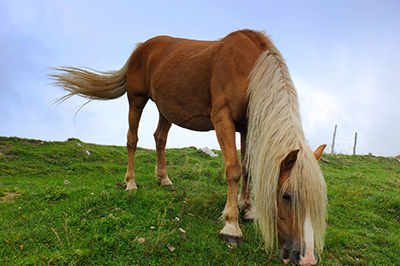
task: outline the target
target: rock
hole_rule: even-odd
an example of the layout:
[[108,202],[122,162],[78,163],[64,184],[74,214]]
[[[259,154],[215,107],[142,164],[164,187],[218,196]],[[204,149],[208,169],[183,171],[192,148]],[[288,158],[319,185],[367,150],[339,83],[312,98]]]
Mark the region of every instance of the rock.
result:
[[84,149],[83,148],[82,152],[88,155],[89,156],[90,156],[90,152],[88,150]]
[[113,214],[109,214],[108,217],[114,219],[119,219],[119,218],[114,216]]
[[203,147],[205,148],[201,148],[201,151],[208,155],[212,157],[216,157],[219,155],[217,154],[216,154],[211,150],[207,147]]
[[167,247],[171,253],[172,252],[177,248],[171,246],[168,244],[167,243]]
[[144,244],[146,240],[144,239],[146,238],[137,238],[137,242],[141,244]]

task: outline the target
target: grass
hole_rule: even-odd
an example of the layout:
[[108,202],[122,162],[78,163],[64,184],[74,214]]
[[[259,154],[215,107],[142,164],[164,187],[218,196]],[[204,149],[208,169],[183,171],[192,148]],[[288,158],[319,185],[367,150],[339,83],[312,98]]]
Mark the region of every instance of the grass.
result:
[[[244,235],[244,245],[238,248],[229,246],[221,241],[218,233],[224,225],[219,219],[225,204],[227,187],[224,175],[222,155],[211,157],[194,148],[167,149],[167,167],[175,188],[160,188],[155,177],[156,154],[153,150],[139,149],[136,156],[136,171],[139,190],[128,194],[120,184],[123,180],[126,168],[127,154],[125,147],[93,145],[72,138],[65,142],[45,142],[38,140],[0,137],[0,265],[281,265],[278,249],[270,254],[264,252],[262,239],[253,223],[240,222]],[[368,156],[323,155],[330,163],[320,163],[328,186],[328,224],[325,250],[320,261],[321,265],[400,265],[400,162],[396,159]],[[88,149],[90,156],[83,151]]]

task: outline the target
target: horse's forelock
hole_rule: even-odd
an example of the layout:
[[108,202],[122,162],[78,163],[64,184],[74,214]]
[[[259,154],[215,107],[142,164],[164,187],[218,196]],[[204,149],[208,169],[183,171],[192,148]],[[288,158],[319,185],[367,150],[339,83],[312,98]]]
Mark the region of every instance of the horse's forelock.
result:
[[[315,244],[318,252],[320,254],[323,248],[326,224],[326,187],[325,182],[318,164],[310,148],[305,147],[299,154],[296,162],[291,172],[289,179],[291,189],[296,196],[294,200],[297,204],[294,204],[294,210],[295,218],[299,221],[305,221],[306,215],[310,214],[311,222],[313,227]],[[301,223],[299,230],[302,237],[304,236],[303,228]],[[303,243],[303,239],[301,239],[301,243]]]

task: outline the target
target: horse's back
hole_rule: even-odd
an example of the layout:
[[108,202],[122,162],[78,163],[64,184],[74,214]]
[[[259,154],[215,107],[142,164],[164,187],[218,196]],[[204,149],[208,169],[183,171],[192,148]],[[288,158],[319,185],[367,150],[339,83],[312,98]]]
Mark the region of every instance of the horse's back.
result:
[[231,111],[232,119],[238,123],[245,119],[247,106],[246,95],[248,84],[248,77],[254,64],[258,57],[265,48],[263,41],[254,31],[241,31],[232,33],[219,41],[200,41],[161,36],[153,38],[140,45],[132,56],[128,73],[132,78],[132,82],[128,82],[128,96],[136,95],[138,91],[150,98],[156,103],[159,110],[169,121],[185,128],[196,130],[209,130],[213,129],[211,118],[213,112],[217,112],[227,106]]

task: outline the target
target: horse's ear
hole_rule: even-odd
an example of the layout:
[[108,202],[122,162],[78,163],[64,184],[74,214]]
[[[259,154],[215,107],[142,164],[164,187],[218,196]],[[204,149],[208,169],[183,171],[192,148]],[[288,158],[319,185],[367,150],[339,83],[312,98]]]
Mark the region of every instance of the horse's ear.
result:
[[286,157],[283,161],[281,165],[281,173],[286,172],[284,171],[289,171],[293,168],[295,161],[296,163],[298,152],[301,150],[297,149],[292,151],[286,156]]
[[324,150],[327,145],[325,144],[323,144],[319,146],[314,152],[315,157],[318,161],[319,160]]

